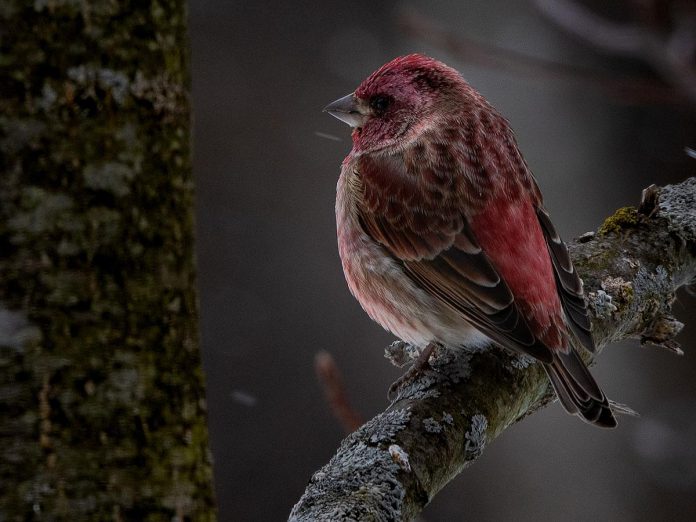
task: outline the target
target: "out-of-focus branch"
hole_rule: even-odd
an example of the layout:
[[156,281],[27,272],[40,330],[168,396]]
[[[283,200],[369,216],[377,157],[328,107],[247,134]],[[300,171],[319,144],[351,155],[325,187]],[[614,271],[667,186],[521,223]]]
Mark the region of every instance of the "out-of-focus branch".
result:
[[314,363],[315,373],[323,389],[326,400],[332,413],[342,426],[347,434],[357,429],[364,421],[361,415],[352,407],[339,369],[333,358],[328,352],[323,351],[316,353]]
[[571,0],[534,0],[537,9],[546,17],[564,30],[586,43],[611,54],[639,59],[651,65],[664,79],[677,87],[690,99],[691,103],[696,104],[696,9],[674,17],[674,26],[666,34],[644,25],[619,24],[608,20]]
[[[495,350],[475,354],[453,351],[441,351],[432,363],[433,369],[408,386],[388,408],[347,437],[329,463],[313,475],[304,494],[291,511],[292,522],[322,520],[412,520],[443,486],[480,456],[486,445],[508,427],[551,401],[553,394],[542,368],[530,359]],[[584,235],[571,245],[571,254],[584,283],[592,316],[593,334],[599,347],[619,339],[634,338],[674,348],[673,338],[682,325],[670,315],[676,289],[695,281],[696,274],[696,178],[691,178],[679,185],[646,189],[640,206],[620,209],[604,223],[597,233]]]
[[514,50],[485,44],[449,31],[424,15],[405,10],[399,17],[399,25],[405,33],[444,50],[460,61],[497,69],[523,76],[541,80],[566,81],[611,97],[616,101],[627,104],[680,104],[686,101],[685,97],[677,90],[658,81],[648,78],[621,76],[534,57]]

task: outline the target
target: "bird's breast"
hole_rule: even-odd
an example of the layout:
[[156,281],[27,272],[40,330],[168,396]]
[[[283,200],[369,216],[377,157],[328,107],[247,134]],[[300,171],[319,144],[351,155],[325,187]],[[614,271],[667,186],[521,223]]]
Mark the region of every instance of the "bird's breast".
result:
[[350,291],[366,312],[373,320],[405,341],[418,346],[423,346],[433,341],[456,345],[475,339],[474,344],[479,344],[483,338],[465,322],[439,303],[429,294],[419,287],[405,274],[402,263],[396,259],[381,245],[372,239],[363,229],[358,218],[358,203],[352,170],[344,167],[337,188],[336,211],[338,247],[345,277]]

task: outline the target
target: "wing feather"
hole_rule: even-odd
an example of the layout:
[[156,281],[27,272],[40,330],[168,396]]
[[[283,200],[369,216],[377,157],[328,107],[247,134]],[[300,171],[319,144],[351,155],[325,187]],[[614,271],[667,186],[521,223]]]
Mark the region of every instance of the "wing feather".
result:
[[591,352],[595,352],[595,345],[591,333],[590,319],[584,298],[582,282],[573,265],[566,245],[561,239],[552,223],[548,214],[542,207],[537,207],[537,214],[545,238],[551,258],[557,285],[562,305],[567,317],[569,326],[580,342]]
[[404,261],[406,272],[416,283],[460,314],[467,321],[493,340],[503,346],[518,352],[529,354],[544,362],[551,362],[552,354],[549,348],[543,344],[535,337],[523,316],[508,286],[500,277],[484,253],[468,254],[453,246],[431,260]]
[[[419,237],[409,228],[389,227],[389,220],[362,206],[360,210],[360,221],[366,233],[382,245],[397,259],[403,263],[406,273],[422,288],[458,313],[467,321],[496,342],[515,351],[529,354],[545,362],[552,362],[551,350],[536,339],[518,307],[509,288],[478,244],[466,221],[461,217],[462,228],[459,233],[444,243],[452,245],[440,251],[423,238],[428,234]],[[438,236],[433,243],[442,244],[444,239]]]

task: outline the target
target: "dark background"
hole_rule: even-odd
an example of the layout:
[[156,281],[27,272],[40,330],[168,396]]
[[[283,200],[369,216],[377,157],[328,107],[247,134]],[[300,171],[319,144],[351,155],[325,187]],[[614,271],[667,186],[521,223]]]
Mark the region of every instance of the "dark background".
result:
[[[193,53],[194,135],[200,299],[211,433],[220,520],[283,521],[313,473],[330,458],[344,435],[326,405],[312,370],[316,351],[331,351],[343,372],[354,405],[367,418],[387,407],[386,388],[400,374],[382,356],[392,337],[370,321],[350,295],[343,280],[335,239],[334,198],[340,162],[350,149],[349,128],[320,111],[325,104],[352,91],[365,76],[396,55],[418,51],[430,54],[459,69],[511,122],[559,230],[568,238],[595,228],[618,207],[636,203],[644,186],[678,181],[695,174],[696,161],[685,156],[684,146],[696,146],[693,109],[675,104],[632,105],[579,82],[511,72],[504,67],[479,65],[406,35],[396,21],[407,7],[466,37],[538,57],[609,73],[652,76],[639,62],[611,59],[582,45],[548,23],[526,2],[440,0],[424,3],[359,1],[287,2],[234,2],[203,0],[190,3],[190,25]],[[642,419],[622,418],[617,431],[594,430],[553,405],[510,429],[487,449],[482,458],[440,493],[424,513],[425,520],[692,520],[696,519],[696,367],[694,298],[683,293],[674,307],[680,320],[692,319],[680,337],[687,355],[682,358],[631,341],[605,350],[593,372],[610,397],[642,412]],[[335,135],[339,142],[316,133]]]

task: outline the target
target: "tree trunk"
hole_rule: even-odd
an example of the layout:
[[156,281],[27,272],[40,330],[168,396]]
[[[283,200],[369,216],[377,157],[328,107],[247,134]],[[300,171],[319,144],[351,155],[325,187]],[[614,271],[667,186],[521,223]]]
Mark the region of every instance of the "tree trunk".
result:
[[214,511],[203,380],[198,341],[193,244],[193,191],[190,155],[189,60],[185,2],[164,0],[149,2],[66,2],[59,0],[3,1],[0,13],[0,520],[214,520]]

